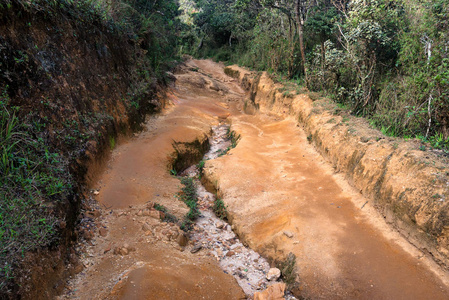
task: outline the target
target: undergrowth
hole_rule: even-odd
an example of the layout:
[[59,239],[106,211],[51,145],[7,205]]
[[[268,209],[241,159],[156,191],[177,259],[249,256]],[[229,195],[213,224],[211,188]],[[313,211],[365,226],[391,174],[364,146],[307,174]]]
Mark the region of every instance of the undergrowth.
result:
[[216,195],[214,202],[213,210],[216,216],[221,219],[224,220],[227,218],[227,210],[225,205],[222,199],[217,196]]
[[220,151],[222,152],[218,155],[221,156],[222,156],[226,154],[232,149],[236,147],[241,137],[241,135],[236,133],[235,131],[228,128],[226,139],[231,141],[231,145],[225,149],[223,150]]
[[6,285],[6,281],[13,277],[13,268],[18,258],[26,252],[50,244],[56,240],[56,219],[52,214],[52,206],[50,202],[57,202],[68,197],[72,188],[72,180],[67,170],[67,161],[58,154],[51,151],[40,134],[35,128],[25,123],[16,116],[20,108],[14,107],[9,107],[9,99],[4,92],[0,98],[0,215],[0,289]]
[[182,201],[189,207],[189,212],[186,214],[185,219],[180,228],[187,231],[192,229],[194,221],[200,216],[200,212],[197,205],[198,199],[193,179],[188,177],[181,178],[181,183],[183,186],[177,196]]
[[160,204],[156,203],[154,205],[154,209],[155,209],[164,213],[164,217],[162,220],[163,222],[172,223],[178,223],[178,218],[174,215],[170,213],[166,207]]
[[295,283],[297,275],[296,268],[296,256],[292,253],[290,252],[286,258],[282,261],[277,262],[276,264],[279,269],[280,269],[282,277],[284,281],[289,287],[293,285]]

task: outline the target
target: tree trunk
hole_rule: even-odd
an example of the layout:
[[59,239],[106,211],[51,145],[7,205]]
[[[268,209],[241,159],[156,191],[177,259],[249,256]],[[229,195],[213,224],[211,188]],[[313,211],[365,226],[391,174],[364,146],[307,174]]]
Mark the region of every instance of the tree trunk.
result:
[[308,81],[305,51],[303,36],[303,24],[301,18],[300,10],[301,0],[296,0],[295,4],[296,20],[298,31],[299,40],[301,56],[303,62],[303,66],[306,85]]
[[325,68],[325,41],[323,37],[321,40],[321,65],[323,74],[324,74]]

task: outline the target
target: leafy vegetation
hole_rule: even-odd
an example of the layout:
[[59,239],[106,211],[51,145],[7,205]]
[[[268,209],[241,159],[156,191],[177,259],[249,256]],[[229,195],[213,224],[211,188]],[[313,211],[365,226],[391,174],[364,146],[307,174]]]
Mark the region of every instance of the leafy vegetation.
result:
[[449,3],[444,0],[425,0],[421,1],[401,0],[306,0],[284,1],[260,0],[256,1],[242,0],[235,1],[201,0],[190,1],[184,0],[180,7],[190,6],[190,26],[183,28],[182,43],[191,54],[201,57],[205,56],[231,63],[236,63],[258,70],[265,70],[272,74],[278,74],[305,86],[311,91],[320,91],[348,107],[352,114],[369,118],[373,124],[390,135],[420,138],[431,143],[434,147],[448,150],[449,126],[449,51],[447,46],[449,42]]
[[164,218],[161,220],[168,223],[177,223],[178,221],[177,217],[169,212],[167,208],[161,204],[155,203],[153,208],[164,213]]
[[225,205],[222,199],[217,196],[216,196],[214,201],[214,205],[212,208],[217,217],[223,220],[227,218],[227,210]]
[[181,177],[181,183],[183,186],[178,194],[178,198],[186,204],[189,208],[189,212],[186,214],[185,219],[181,227],[184,230],[190,230],[193,225],[193,221],[199,218],[200,212],[197,206],[198,199],[194,182],[192,178],[188,177]]
[[19,256],[37,247],[49,245],[57,239],[56,219],[51,210],[53,206],[52,202],[69,197],[72,190],[72,179],[67,168],[67,161],[57,153],[53,153],[46,144],[39,131],[21,122],[17,115],[19,108],[9,106],[10,99],[4,92],[0,99],[0,221],[0,279],[0,289],[5,287],[7,280],[13,278],[13,269]]
[[[151,111],[157,88],[155,84],[165,84],[167,79],[166,72],[176,65],[177,43],[180,23],[177,17],[179,13],[176,1],[112,0],[1,0],[0,5],[0,18],[5,25],[0,38],[0,265],[0,298],[9,297],[11,290],[27,289],[27,282],[20,278],[15,281],[16,270],[26,252],[51,246],[53,250],[66,245],[72,240],[68,232],[74,229],[80,201],[80,186],[85,170],[85,161],[103,149],[114,148],[116,144],[116,135],[130,125],[133,129],[142,120],[141,115]],[[124,105],[124,111],[106,110],[107,106],[116,107],[116,102]],[[92,90],[98,77],[107,88]],[[68,49],[80,45],[81,53],[86,54],[85,61],[83,56],[69,56],[80,49]],[[62,81],[71,88],[69,93],[63,85]]]

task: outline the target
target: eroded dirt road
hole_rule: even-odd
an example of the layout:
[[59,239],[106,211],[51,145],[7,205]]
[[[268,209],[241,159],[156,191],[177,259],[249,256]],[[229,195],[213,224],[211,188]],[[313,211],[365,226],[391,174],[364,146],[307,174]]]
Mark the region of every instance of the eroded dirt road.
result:
[[245,297],[233,277],[222,272],[216,261],[205,252],[190,253],[191,244],[182,247],[179,239],[184,235],[176,227],[160,221],[149,214],[147,207],[149,201],[161,204],[180,219],[188,210],[174,195],[179,191],[179,180],[171,176],[167,169],[168,156],[173,152],[172,141],[191,141],[209,132],[212,126],[226,120],[241,136],[239,144],[226,155],[207,162],[204,171],[208,180],[218,187],[237,232],[249,246],[271,260],[284,258],[291,252],[296,255],[298,282],[296,292],[305,298],[316,299],[449,299],[446,275],[433,263],[388,227],[375,210],[337,174],[314,150],[307,142],[307,138],[294,120],[260,114],[248,115],[243,112],[244,93],[233,80],[225,75],[221,66],[209,61],[189,61],[185,71],[177,75],[177,84],[169,100],[173,103],[163,114],[148,121],[146,130],[139,135],[116,149],[105,173],[94,188],[99,191],[97,199],[105,208],[98,222],[106,230],[84,246],[84,262],[87,268],[73,280],[66,298],[96,299],[237,299]]

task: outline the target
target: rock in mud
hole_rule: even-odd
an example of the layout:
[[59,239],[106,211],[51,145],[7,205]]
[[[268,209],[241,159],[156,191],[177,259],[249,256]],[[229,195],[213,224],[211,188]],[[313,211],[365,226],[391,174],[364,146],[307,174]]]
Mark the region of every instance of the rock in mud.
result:
[[82,233],[83,238],[87,241],[91,240],[94,236],[94,233],[92,231],[88,230],[83,230]]
[[270,281],[274,281],[278,279],[279,279],[280,275],[281,275],[281,271],[277,268],[271,268],[267,274],[266,278]]
[[100,228],[99,231],[99,235],[103,237],[104,237],[106,236],[108,232],[107,229],[103,228]]
[[142,230],[146,232],[151,230],[151,227],[148,223],[144,223],[142,226]]
[[178,236],[177,241],[179,245],[179,246],[184,247],[188,244],[188,239],[184,233],[183,233]]
[[270,286],[265,290],[262,292],[256,292],[254,295],[254,300],[279,300],[284,299],[285,290],[286,286],[285,283],[277,283]]
[[288,231],[284,231],[283,234],[289,238],[293,238],[294,234],[292,232]]
[[202,249],[202,245],[201,244],[197,244],[192,248],[191,253],[195,253]]
[[152,210],[148,211],[148,210],[143,213],[148,212],[148,215],[153,218],[158,219],[160,219],[160,212],[156,210]]

